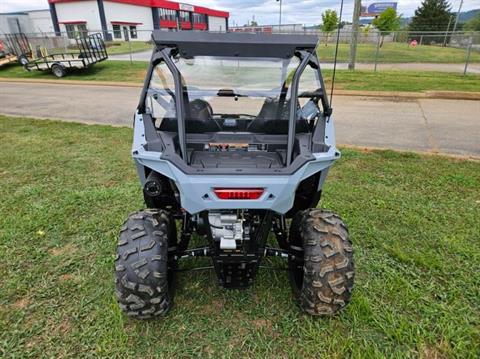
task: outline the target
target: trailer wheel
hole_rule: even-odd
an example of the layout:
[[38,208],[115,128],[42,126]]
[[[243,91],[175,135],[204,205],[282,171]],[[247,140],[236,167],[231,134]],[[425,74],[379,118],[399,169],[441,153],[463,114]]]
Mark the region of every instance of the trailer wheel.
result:
[[335,314],[350,302],[354,281],[353,251],[347,228],[338,215],[332,212],[319,209],[310,209],[299,212],[292,222],[289,241],[291,246],[297,246],[303,248],[303,258],[289,259],[289,272],[291,285],[300,305],[301,309],[309,314],[317,316]]
[[64,67],[59,64],[53,64],[51,67],[51,71],[55,77],[56,76],[57,78],[61,78],[65,76],[66,76],[66,71]]
[[176,262],[174,258],[169,258],[168,250],[176,245],[177,240],[175,222],[172,216],[165,211],[153,209],[147,209],[131,214],[126,221],[121,230],[117,247],[117,256],[115,262],[115,273],[116,295],[120,308],[129,316],[141,319],[148,319],[166,314],[173,305],[174,285]]
[[20,55],[18,58],[18,62],[23,66],[27,65],[29,62],[28,58],[24,55]]

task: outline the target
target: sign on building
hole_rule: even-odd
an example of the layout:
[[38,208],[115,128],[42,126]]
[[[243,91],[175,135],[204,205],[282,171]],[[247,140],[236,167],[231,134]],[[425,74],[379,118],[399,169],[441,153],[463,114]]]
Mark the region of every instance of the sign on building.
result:
[[388,8],[392,8],[396,10],[397,8],[397,2],[379,2],[377,3],[373,3],[367,6],[362,5],[361,8],[361,17],[374,17],[378,15]]
[[183,11],[187,11],[192,12],[194,11],[194,6],[187,4],[180,3],[179,5],[179,9]]

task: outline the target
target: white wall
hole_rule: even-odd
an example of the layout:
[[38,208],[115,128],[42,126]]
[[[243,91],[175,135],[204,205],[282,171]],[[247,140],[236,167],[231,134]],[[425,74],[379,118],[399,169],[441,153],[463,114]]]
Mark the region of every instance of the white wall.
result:
[[32,24],[33,31],[37,33],[37,32],[46,33],[54,33],[53,23],[51,17],[50,10],[43,10],[41,11],[35,11],[29,12],[29,17]]
[[222,32],[226,31],[226,19],[222,17],[209,16],[208,19],[208,24],[209,28],[208,29],[209,31]]
[[131,40],[148,41],[151,39],[151,32],[153,29],[153,24],[152,11],[150,7],[137,6],[133,5],[104,1],[105,13],[107,21],[107,25],[109,32],[113,33],[112,21],[142,23],[142,24],[137,25],[137,30],[138,38]]
[[[59,3],[55,3],[57,15],[59,23],[66,21],[86,21],[86,26],[89,31],[101,31],[101,25],[97,2],[98,1],[73,1],[75,2]],[[65,26],[62,24],[60,24],[61,31],[65,31]]]
[[0,34],[9,33],[14,33],[19,31],[17,27],[15,19],[17,19],[20,25],[20,31],[26,33],[31,33],[33,30],[32,25],[29,19],[27,14],[16,14],[18,15],[10,14],[0,14]]

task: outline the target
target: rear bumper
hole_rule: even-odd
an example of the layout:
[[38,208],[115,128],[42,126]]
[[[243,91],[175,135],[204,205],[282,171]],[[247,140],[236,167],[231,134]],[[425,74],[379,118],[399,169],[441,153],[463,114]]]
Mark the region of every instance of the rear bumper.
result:
[[[135,132],[132,153],[142,185],[145,183],[145,167],[163,175],[174,181],[180,194],[181,207],[192,214],[207,210],[238,209],[257,209],[270,210],[282,214],[288,212],[293,206],[296,190],[301,181],[321,171],[319,191],[322,187],[329,168],[340,155],[333,142],[329,143],[329,152],[313,153],[314,159],[307,162],[292,174],[266,175],[202,174],[186,174],[171,162],[162,158],[162,152],[146,151],[144,147],[145,137],[143,122],[135,120]],[[259,188],[263,188],[264,192],[259,199],[251,200],[221,200],[213,193],[214,188]],[[334,139],[333,124],[330,124],[332,130],[326,131],[330,139]]]
[[[297,187],[302,180],[318,172],[325,172],[333,163],[336,158],[326,154],[318,155],[315,160],[309,162],[291,176],[244,176],[224,175],[220,176],[204,175],[187,175],[181,171],[168,161],[160,159],[161,152],[146,152],[134,154],[134,158],[141,179],[145,172],[143,167],[147,167],[169,178],[175,182],[180,194],[181,206],[191,214],[195,214],[204,210],[237,209],[266,209],[281,213],[285,213],[292,207]],[[255,200],[221,200],[213,192],[213,188],[259,188],[264,188],[264,192],[260,198]],[[324,185],[322,180],[320,186]]]

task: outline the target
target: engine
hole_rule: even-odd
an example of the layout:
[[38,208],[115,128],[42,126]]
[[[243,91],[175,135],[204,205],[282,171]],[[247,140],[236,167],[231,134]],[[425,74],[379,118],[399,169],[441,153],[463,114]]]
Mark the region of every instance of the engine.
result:
[[[213,241],[219,243],[220,250],[229,250],[234,251],[242,247],[242,242],[248,240],[249,240],[249,226],[244,226],[245,218],[239,217],[237,213],[233,213],[215,212],[211,211],[208,215]],[[243,215],[243,211],[239,213]]]

